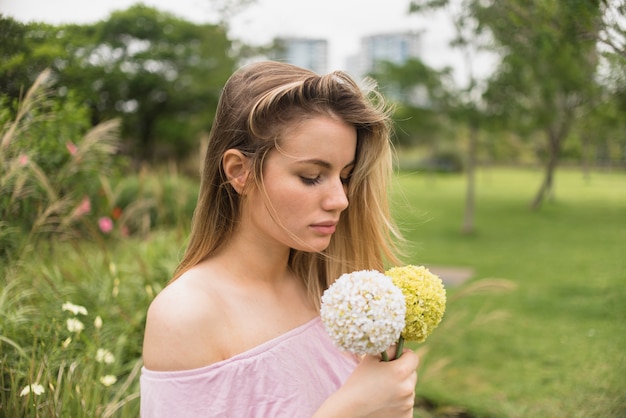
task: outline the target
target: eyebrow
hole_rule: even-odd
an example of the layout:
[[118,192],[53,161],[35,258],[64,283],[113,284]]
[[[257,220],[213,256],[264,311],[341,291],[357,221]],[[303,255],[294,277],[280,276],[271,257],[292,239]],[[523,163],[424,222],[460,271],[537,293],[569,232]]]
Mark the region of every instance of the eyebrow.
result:
[[[312,164],[320,166],[327,169],[331,169],[332,165],[328,162],[324,160],[318,159],[308,159],[304,160],[301,160],[296,163],[301,164]],[[343,167],[344,169],[355,165],[355,160],[353,160],[345,166]]]

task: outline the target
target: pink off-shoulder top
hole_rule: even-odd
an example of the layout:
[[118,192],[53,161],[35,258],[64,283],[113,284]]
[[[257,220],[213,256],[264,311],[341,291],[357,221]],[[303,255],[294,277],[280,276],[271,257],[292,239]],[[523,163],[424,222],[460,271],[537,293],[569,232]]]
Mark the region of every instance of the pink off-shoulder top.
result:
[[339,351],[328,337],[320,318],[316,318],[276,338],[226,360],[197,369],[178,371],[154,371],[143,368],[140,380],[141,388],[141,418],[195,418],[199,417],[240,418],[279,418],[310,417],[328,397],[342,385],[357,365],[358,360],[353,356]]

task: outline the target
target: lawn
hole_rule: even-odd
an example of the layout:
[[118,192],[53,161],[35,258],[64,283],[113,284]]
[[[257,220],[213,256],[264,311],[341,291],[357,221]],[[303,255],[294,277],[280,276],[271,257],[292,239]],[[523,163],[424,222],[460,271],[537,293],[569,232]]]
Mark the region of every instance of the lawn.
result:
[[[410,244],[407,263],[472,268],[474,276],[462,285],[448,287],[448,307],[444,320],[424,344],[416,347],[422,354],[418,395],[417,417],[624,417],[626,407],[626,173],[594,173],[588,181],[577,171],[560,170],[557,174],[555,196],[535,213],[527,208],[541,179],[536,171],[498,168],[477,173],[476,234],[460,235],[465,185],[463,176],[400,173],[393,194],[395,213]],[[107,236],[93,242],[53,241],[26,253],[27,257],[4,267],[0,295],[0,416],[138,417],[138,370],[145,312],[150,299],[167,283],[186,238],[185,227],[151,230],[147,236]],[[85,307],[86,313],[74,312],[63,305],[67,302]],[[20,396],[29,383],[33,392]],[[77,318],[85,328],[77,332],[76,323]]]
[[593,173],[588,181],[576,170],[562,170],[557,173],[555,195],[538,211],[529,211],[528,206],[541,179],[539,172],[514,169],[482,170],[477,176],[476,233],[468,236],[460,234],[464,200],[464,179],[460,176],[425,176],[405,173],[400,175],[396,195],[398,217],[411,244],[410,262],[428,265],[472,268],[475,276],[461,287],[449,287],[450,300],[444,321],[424,345],[425,353],[417,393],[430,412],[420,411],[416,416],[438,416],[450,411],[464,411],[471,416],[500,417],[622,417],[626,415],[626,231],[626,175],[622,173]]

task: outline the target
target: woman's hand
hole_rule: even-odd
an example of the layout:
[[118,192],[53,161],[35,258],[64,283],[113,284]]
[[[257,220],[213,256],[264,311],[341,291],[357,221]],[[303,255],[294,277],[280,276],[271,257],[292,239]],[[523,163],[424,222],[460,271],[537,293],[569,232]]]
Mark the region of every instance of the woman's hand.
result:
[[[387,362],[382,361],[380,356],[364,356],[360,363],[342,387],[326,401],[316,413],[313,418],[341,417],[396,418],[411,418],[413,414],[415,387],[417,380],[417,368],[419,361],[418,357],[412,350],[404,349],[403,354],[397,359]],[[388,354],[392,359],[396,349],[389,349]]]

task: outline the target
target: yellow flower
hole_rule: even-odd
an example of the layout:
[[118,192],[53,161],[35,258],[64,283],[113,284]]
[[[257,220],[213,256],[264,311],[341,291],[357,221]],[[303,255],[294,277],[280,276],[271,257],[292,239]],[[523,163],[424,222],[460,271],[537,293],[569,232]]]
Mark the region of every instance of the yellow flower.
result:
[[446,300],[446,292],[441,279],[422,266],[408,265],[403,267],[395,267],[388,270],[385,274],[392,278],[395,285],[401,289],[405,298],[406,308],[406,314],[405,327],[401,335],[403,339],[408,341],[423,342],[440,323],[445,312]]

